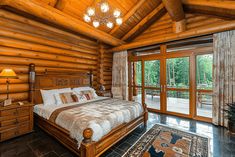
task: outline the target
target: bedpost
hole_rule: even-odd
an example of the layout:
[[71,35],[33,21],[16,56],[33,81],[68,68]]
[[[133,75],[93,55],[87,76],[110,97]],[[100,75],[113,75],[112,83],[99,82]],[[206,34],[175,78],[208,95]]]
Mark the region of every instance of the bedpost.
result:
[[83,132],[83,138],[84,138],[81,144],[81,157],[94,157],[95,155],[95,146],[93,141],[92,143],[92,139],[93,131],[91,128],[86,128]]
[[29,102],[34,103],[34,99],[35,85],[35,75],[36,77],[35,73],[36,75],[35,70],[35,64],[31,63],[29,66]]
[[143,104],[144,112],[144,127],[147,127],[148,115],[147,105],[145,103]]
[[90,87],[93,87],[93,75],[92,70],[89,71],[90,81]]

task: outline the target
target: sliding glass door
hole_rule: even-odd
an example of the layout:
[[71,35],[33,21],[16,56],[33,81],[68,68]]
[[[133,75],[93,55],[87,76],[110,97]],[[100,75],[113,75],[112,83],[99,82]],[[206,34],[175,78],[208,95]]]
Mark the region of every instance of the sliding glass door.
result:
[[191,49],[172,51],[167,52],[166,47],[163,47],[159,53],[153,55],[149,53],[147,56],[133,56],[132,67],[133,74],[131,78],[132,80],[132,98],[129,100],[134,100],[143,103],[145,103],[149,111],[164,113],[211,122],[212,115],[212,68],[213,56],[212,51],[212,47],[204,47],[196,49]]

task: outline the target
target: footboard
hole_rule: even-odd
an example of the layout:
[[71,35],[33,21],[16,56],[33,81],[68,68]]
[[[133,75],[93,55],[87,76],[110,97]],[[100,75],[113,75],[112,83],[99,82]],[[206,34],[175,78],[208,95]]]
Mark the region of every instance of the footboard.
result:
[[76,154],[81,157],[92,157],[99,156],[115,144],[126,136],[135,129],[142,124],[146,124],[147,119],[147,112],[144,112],[144,114],[128,123],[123,124],[113,130],[108,134],[106,135],[100,140],[96,142],[92,141],[91,138],[93,133],[92,129],[88,128],[84,130],[83,135],[84,139],[79,149],[77,148],[77,144],[76,140],[72,139],[70,136],[68,131],[49,121],[37,115],[35,115],[35,122],[39,127],[52,136],[62,143],[63,145]]

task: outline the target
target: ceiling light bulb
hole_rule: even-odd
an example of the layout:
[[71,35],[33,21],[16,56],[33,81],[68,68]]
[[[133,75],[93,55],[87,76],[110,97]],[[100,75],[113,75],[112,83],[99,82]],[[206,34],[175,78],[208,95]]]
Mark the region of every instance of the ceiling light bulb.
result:
[[94,16],[95,14],[95,9],[91,7],[90,6],[87,10],[87,14],[90,16]]
[[83,17],[85,22],[90,22],[91,20],[91,18],[86,14],[85,13],[84,17]]
[[121,12],[117,9],[113,11],[115,12],[113,14],[115,18],[118,18],[121,14]]
[[95,20],[94,22],[93,20],[93,25],[95,28],[99,27],[100,23],[99,22]]
[[103,4],[102,2],[100,9],[102,10],[100,11],[104,13],[108,12],[109,8],[109,7],[108,3],[104,2]]
[[108,28],[112,28],[113,27],[113,23],[111,22],[109,22],[106,24]]
[[121,25],[122,23],[122,18],[117,18],[116,21],[117,25]]

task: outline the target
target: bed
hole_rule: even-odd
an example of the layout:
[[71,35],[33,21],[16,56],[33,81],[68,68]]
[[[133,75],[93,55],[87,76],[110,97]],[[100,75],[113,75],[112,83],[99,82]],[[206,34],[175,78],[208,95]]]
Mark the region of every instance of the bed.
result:
[[[67,104],[64,106],[57,106],[53,107],[53,105],[47,108],[43,107],[43,103],[40,90],[45,90],[65,88],[83,87],[86,86],[92,87],[93,77],[92,72],[57,72],[48,70],[36,74],[34,64],[30,64],[29,69],[29,83],[30,89],[29,93],[30,101],[35,104],[34,110],[35,112],[35,124],[52,136],[77,155],[83,157],[92,157],[99,156],[112,146],[134,130],[139,126],[143,124],[146,126],[148,116],[146,106],[141,104],[137,105],[135,102],[125,101],[104,97],[98,97],[95,99],[84,102]],[[77,116],[72,120],[67,120],[67,121],[72,123],[66,123],[66,118],[68,118],[68,115],[72,117]],[[83,119],[89,119],[94,120],[85,123]],[[101,113],[105,116],[98,116],[99,120],[96,120],[97,116]],[[99,129],[99,126],[94,121],[99,123],[103,130]],[[132,113],[126,117],[127,113]],[[79,113],[83,116],[78,117]],[[121,118],[120,115],[124,115]],[[94,110],[97,108],[98,111]],[[111,114],[116,116],[111,116]]]

